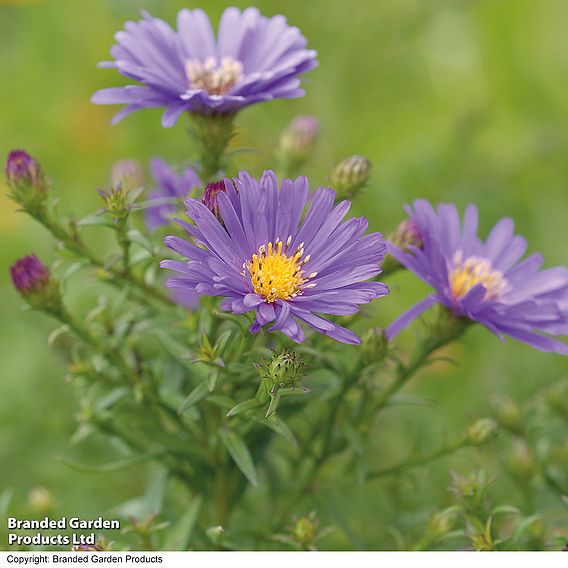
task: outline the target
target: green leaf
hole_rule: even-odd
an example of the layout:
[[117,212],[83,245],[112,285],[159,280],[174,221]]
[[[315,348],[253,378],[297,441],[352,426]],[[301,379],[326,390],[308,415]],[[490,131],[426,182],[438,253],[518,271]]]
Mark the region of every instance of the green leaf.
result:
[[230,430],[220,429],[219,433],[221,440],[236,464],[245,476],[253,486],[257,486],[258,482],[257,474],[253,460],[249,450],[243,439],[236,433]]
[[231,408],[226,415],[228,417],[235,416],[244,412],[254,410],[259,408],[262,404],[255,398],[249,399],[239,403]]
[[208,382],[204,381],[195,387],[179,408],[178,413],[181,414],[198,402],[204,398],[210,393],[209,386]]
[[147,487],[144,497],[144,506],[147,515],[157,515],[161,513],[163,509],[163,505],[167,482],[168,480],[168,471],[162,468],[156,472]]
[[263,419],[256,420],[260,423],[264,425],[272,430],[276,433],[284,437],[289,443],[295,447],[297,447],[297,441],[292,431],[284,421],[275,415],[271,415],[270,417]]
[[165,450],[160,450],[139,455],[114,462],[96,466],[97,465],[92,465],[82,464],[61,456],[56,456],[56,459],[62,463],[80,472],[93,473],[107,473],[119,471],[159,458],[165,454]]
[[198,496],[191,501],[188,509],[182,516],[171,528],[163,546],[163,550],[170,551],[183,551],[188,549],[189,544],[198,516],[202,503],[202,498]]

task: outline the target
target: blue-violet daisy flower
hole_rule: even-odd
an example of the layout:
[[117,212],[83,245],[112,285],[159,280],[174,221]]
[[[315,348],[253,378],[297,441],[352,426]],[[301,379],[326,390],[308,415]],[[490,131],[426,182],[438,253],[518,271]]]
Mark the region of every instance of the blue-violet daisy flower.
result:
[[162,126],[171,127],[184,111],[201,114],[232,114],[253,103],[280,98],[292,98],[304,95],[298,76],[315,67],[317,63],[315,51],[306,49],[307,41],[296,27],[289,26],[284,16],[264,17],[254,7],[241,11],[231,6],[223,12],[216,39],[207,15],[201,10],[182,9],[177,15],[177,31],[173,30],[167,23],[144,12],[140,22],[126,22],[124,30],[115,34],[116,43],[110,51],[115,61],[103,62],[99,66],[115,68],[124,76],[140,84],[100,90],[93,95],[92,101],[99,104],[126,104],[125,108],[115,116],[114,123],[133,111],[150,107],[164,107],[165,111],[162,118]]
[[441,303],[456,316],[479,322],[502,339],[507,335],[543,351],[568,354],[568,345],[552,337],[568,334],[568,268],[558,267],[540,270],[544,260],[540,254],[534,254],[520,261],[527,248],[527,242],[523,237],[514,235],[514,222],[508,218],[503,218],[494,226],[485,242],[477,238],[478,210],[473,204],[467,208],[462,226],[456,207],[451,204],[440,204],[436,210],[426,200],[416,200],[412,207],[406,207],[410,218],[419,230],[422,242],[421,248],[410,244],[406,251],[389,242],[389,252],[403,265],[433,287],[436,292],[420,302],[399,318],[386,330],[389,340],[434,303]]
[[[365,234],[369,222],[364,218],[353,218],[343,221],[350,207],[349,200],[334,205],[335,191],[320,187],[309,201],[309,182],[304,176],[295,180],[283,179],[280,188],[274,172],[266,171],[258,182],[244,171],[232,180],[225,179],[225,191],[217,193],[216,198],[220,219],[202,202],[194,199],[186,200],[187,214],[194,224],[178,221],[192,237],[193,243],[176,236],[167,236],[164,243],[189,261],[163,260],[161,266],[179,273],[167,281],[167,287],[192,289],[201,294],[225,297],[220,307],[238,314],[256,310],[256,318],[251,328],[252,333],[258,332],[263,325],[271,324],[269,331],[279,330],[296,342],[304,341],[304,333],[297,321],[304,322],[320,332],[344,343],[359,344],[360,340],[353,332],[316,314],[351,315],[359,311],[359,306],[389,293],[386,284],[367,280],[381,273],[381,264],[387,245],[380,233]],[[303,215],[308,200],[309,206]]]
[[193,168],[188,167],[179,172],[175,171],[165,162],[158,158],[154,158],[151,163],[151,171],[157,185],[158,186],[149,193],[149,201],[156,200],[157,204],[146,209],[146,224],[148,229],[152,231],[161,226],[168,224],[171,216],[177,209],[175,203],[171,202],[178,200],[180,206],[193,188],[199,187],[201,183],[198,175]]

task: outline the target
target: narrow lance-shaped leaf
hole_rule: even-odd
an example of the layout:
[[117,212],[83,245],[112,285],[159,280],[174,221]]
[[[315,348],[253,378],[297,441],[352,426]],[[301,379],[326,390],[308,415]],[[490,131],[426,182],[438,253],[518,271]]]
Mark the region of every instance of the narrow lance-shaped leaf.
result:
[[235,432],[231,430],[221,429],[220,428],[219,433],[221,440],[236,464],[245,476],[254,487],[258,484],[258,479],[254,463],[250,452],[244,440]]

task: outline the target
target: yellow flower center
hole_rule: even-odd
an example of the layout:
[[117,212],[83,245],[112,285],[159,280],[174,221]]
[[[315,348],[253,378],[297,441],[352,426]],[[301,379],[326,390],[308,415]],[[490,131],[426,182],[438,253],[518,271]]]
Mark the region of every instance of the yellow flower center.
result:
[[259,249],[258,254],[253,254],[251,260],[246,262],[244,266],[249,272],[254,292],[264,297],[268,303],[272,303],[279,299],[290,300],[301,294],[304,289],[315,286],[315,284],[307,284],[308,280],[317,276],[317,271],[305,276],[303,266],[310,260],[310,254],[303,258],[304,252],[304,243],[300,244],[290,257],[287,253],[292,237],[288,237],[286,244],[277,238],[274,243],[270,242],[266,245],[262,245]]
[[482,284],[486,291],[484,300],[493,300],[502,296],[506,291],[508,287],[508,283],[501,272],[493,268],[490,262],[486,259],[474,256],[469,257],[464,260],[462,252],[458,251],[454,257],[453,266],[449,273],[449,280],[452,297],[456,300],[463,299],[472,288],[478,284]]
[[241,62],[229,56],[224,56],[218,64],[216,57],[208,57],[203,64],[200,60],[194,59],[188,60],[185,65],[186,75],[192,89],[206,90],[209,95],[226,95],[243,77],[243,66]]

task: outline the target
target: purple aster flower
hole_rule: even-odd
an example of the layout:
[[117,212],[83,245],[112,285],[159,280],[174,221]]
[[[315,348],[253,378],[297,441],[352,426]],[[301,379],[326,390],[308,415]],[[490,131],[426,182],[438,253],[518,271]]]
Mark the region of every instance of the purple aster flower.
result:
[[541,254],[534,254],[519,262],[527,247],[526,239],[513,235],[514,225],[510,218],[501,219],[491,231],[486,241],[482,242],[477,236],[478,210],[473,204],[467,208],[462,226],[456,207],[450,204],[439,204],[437,212],[426,200],[417,200],[407,211],[411,220],[418,226],[422,241],[422,248],[411,245],[404,251],[389,242],[389,251],[399,262],[433,287],[437,291],[420,302],[390,325],[386,332],[390,339],[433,304],[440,303],[458,317],[463,317],[482,324],[502,339],[507,335],[543,351],[568,354],[568,345],[549,336],[568,334],[568,269],[561,266],[540,271],[543,261]]
[[216,195],[222,223],[203,202],[192,199],[186,200],[187,214],[194,224],[178,221],[193,238],[193,242],[174,236],[167,236],[164,243],[189,261],[164,260],[160,266],[180,273],[166,282],[168,287],[194,290],[200,294],[224,297],[221,308],[239,314],[256,310],[256,319],[251,328],[252,333],[258,332],[263,325],[271,324],[269,331],[279,330],[296,342],[302,342],[305,334],[297,322],[304,322],[320,332],[344,343],[359,344],[360,340],[353,332],[315,314],[348,315],[356,313],[361,305],[387,294],[389,289],[382,283],[365,281],[381,273],[381,262],[386,251],[385,241],[380,233],[364,234],[369,222],[363,217],[343,221],[351,204],[346,200],[334,206],[335,193],[332,189],[320,188],[316,191],[303,218],[302,214],[308,201],[308,180],[303,176],[294,181],[285,178],[279,189],[277,175],[267,170],[259,182],[243,171],[233,180],[225,179],[225,191]]
[[[162,201],[171,198],[172,200],[179,199],[181,205],[182,200],[187,197],[192,188],[200,187],[200,180],[198,175],[193,168],[187,168],[179,173],[175,171],[162,160],[158,158],[154,158],[151,163],[151,168],[153,176],[157,184],[157,188],[150,192],[149,196],[149,200],[153,199]],[[152,231],[161,226],[168,224],[170,219],[171,214],[175,212],[177,206],[173,203],[164,203],[162,202],[150,207],[146,211],[146,225]]]
[[182,9],[177,15],[177,31],[173,30],[167,23],[144,12],[140,22],[127,22],[124,30],[115,35],[117,43],[110,49],[115,61],[101,63],[100,66],[116,68],[121,74],[141,84],[101,90],[94,94],[92,101],[99,104],[126,104],[125,108],[115,116],[114,123],[133,111],[150,107],[166,107],[161,121],[164,127],[172,126],[184,111],[202,114],[232,114],[249,105],[261,101],[302,96],[304,92],[300,87],[299,75],[317,66],[316,52],[306,49],[307,41],[296,27],[289,27],[284,16],[262,17],[256,8],[248,8],[242,12],[235,8],[227,8],[222,14],[216,40],[208,16],[201,10]]

